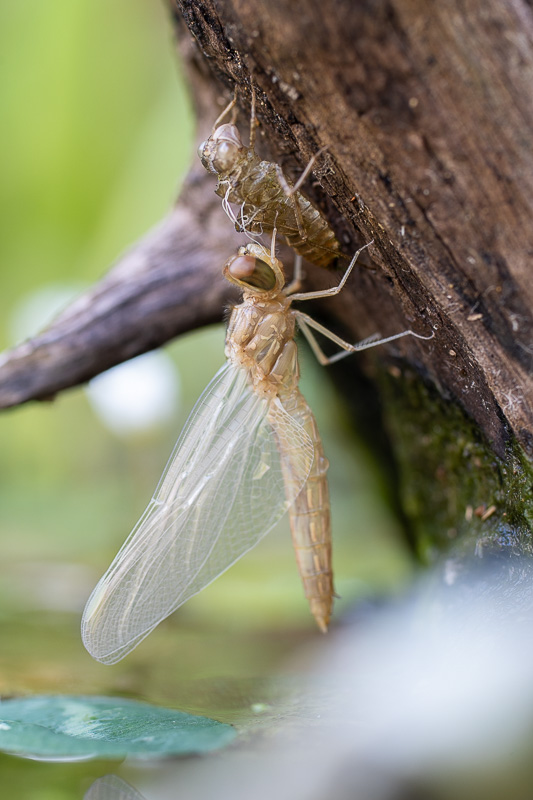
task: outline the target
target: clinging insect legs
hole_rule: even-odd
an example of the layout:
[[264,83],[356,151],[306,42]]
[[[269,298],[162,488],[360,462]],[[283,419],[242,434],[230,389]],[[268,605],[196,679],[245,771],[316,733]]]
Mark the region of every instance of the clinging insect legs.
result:
[[[391,342],[405,336],[412,336],[419,339],[428,340],[433,338],[434,332],[429,336],[424,336],[410,330],[403,331],[388,337],[380,338],[378,333],[356,343],[350,344],[305,313],[297,310],[296,315],[299,327],[309,343],[320,364],[324,366],[335,363],[353,353]],[[300,287],[300,265],[295,265],[295,278],[285,289],[285,294],[290,295],[292,300],[302,301],[336,296],[343,288],[361,252],[371,245],[374,240],[371,241],[357,250],[338,285],[329,289],[300,293],[295,290]],[[341,347],[342,351],[328,357],[324,353],[311,329],[315,330]]]

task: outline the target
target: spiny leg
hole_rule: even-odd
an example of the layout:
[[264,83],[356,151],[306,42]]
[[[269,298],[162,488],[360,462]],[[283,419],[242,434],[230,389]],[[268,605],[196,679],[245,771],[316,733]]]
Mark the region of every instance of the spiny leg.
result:
[[373,244],[374,239],[357,250],[349,264],[341,280],[338,285],[329,289],[293,294],[292,297],[293,300],[304,300],[324,298],[336,295],[342,290],[361,252]]
[[295,196],[295,192],[294,187],[291,187],[285,177],[281,167],[279,164],[275,164],[276,173],[281,187],[289,202],[293,209],[298,230],[300,236],[303,242],[307,239],[307,233],[305,229],[302,213],[297,199]]
[[[296,315],[300,329],[307,339],[319,363],[324,366],[335,363],[353,353],[358,352],[393,341],[406,336],[412,336],[419,339],[428,340],[433,338],[434,332],[429,336],[424,336],[415,332],[408,330],[380,339],[379,334],[375,334],[354,344],[350,344],[305,313],[297,311]],[[311,329],[312,328],[340,346],[343,350],[330,357],[326,356],[316,339]]]
[[[285,194],[289,200],[294,211],[299,234],[303,241],[307,236],[300,207],[297,201],[293,196],[297,189],[303,182],[308,174],[318,156],[323,151],[319,151],[310,161],[296,185],[296,187],[291,187],[284,175],[280,165],[276,164],[275,167],[279,182]],[[250,128],[249,147],[252,152],[255,152],[255,143],[257,122],[256,115],[256,95],[255,88],[252,81],[250,81],[251,93]]]
[[276,172],[279,183],[285,195],[289,200],[294,211],[299,234],[304,242],[307,238],[307,232],[305,228],[301,211],[299,204],[295,195],[303,184],[319,156],[328,148],[323,147],[317,153],[313,155],[295,184],[291,186],[286,178],[280,165],[276,164]]
[[277,165],[278,178],[281,186],[287,197],[294,195],[300,189],[318,158],[323,153],[327,150],[327,147],[323,147],[312,156],[302,173],[294,185],[292,187],[285,177],[281,167]]
[[[357,345],[352,345],[344,340],[303,312],[296,311],[296,315],[299,327],[304,334],[320,364],[323,366],[333,363],[332,359],[338,360],[337,356],[345,357],[355,351]],[[329,357],[324,353],[311,329],[313,328],[329,339],[343,348],[341,352]],[[371,347],[370,342],[376,339],[379,333],[359,343],[361,346],[368,342]]]
[[[230,102],[224,109],[215,122],[213,126],[212,133],[218,128],[222,121],[232,109],[235,109],[237,100],[237,88],[235,88],[233,98]],[[232,124],[236,123],[235,122],[236,116],[236,109],[232,116]]]
[[317,160],[328,148],[324,146],[317,151],[311,158],[300,176],[290,191],[294,194],[300,189]]
[[293,273],[293,277],[290,283],[284,287],[283,292],[286,296],[290,295],[297,291],[301,288],[303,274],[302,267],[302,260],[303,262],[302,255],[296,254],[294,264]]
[[251,96],[250,121],[250,126],[249,147],[252,152],[255,152],[255,142],[257,122],[256,115],[256,97],[255,88],[251,79],[250,78]]

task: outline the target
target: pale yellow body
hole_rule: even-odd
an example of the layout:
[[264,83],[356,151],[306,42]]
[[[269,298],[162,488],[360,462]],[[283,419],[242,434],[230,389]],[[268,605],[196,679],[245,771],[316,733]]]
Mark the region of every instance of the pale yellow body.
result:
[[[275,236],[269,250],[257,243],[249,243],[225,264],[223,275],[243,291],[243,301],[232,312],[226,340],[227,361],[200,396],[184,428],[150,503],[88,600],[82,620],[82,639],[89,653],[103,663],[114,664],[136,647],[156,626],[243,556],[288,512],[298,566],[310,608],[322,632],[327,630],[334,596],[331,562],[330,510],[326,475],[328,467],[312,412],[298,389],[299,374],[297,351],[294,336],[296,323],[321,364],[333,363],[347,354],[408,335],[425,338],[409,330],[375,342],[375,336],[352,346],[302,312],[291,309],[291,303],[335,295],[343,288],[361,250],[356,253],[338,286],[318,292],[300,292],[299,270],[287,286],[282,263],[275,257]],[[314,337],[313,329],[336,343],[343,351],[327,357]]]
[[[326,474],[328,467],[314,416],[298,387],[299,375],[297,348],[294,340],[296,313],[290,307],[291,299],[278,290],[261,295],[245,289],[242,303],[234,308],[230,319],[226,341],[226,357],[247,372],[254,391],[274,403],[279,402],[287,413],[304,428],[314,446],[314,460],[306,483],[289,508],[291,532],[299,571],[311,611],[322,631],[326,631],[330,619],[333,600],[333,579],[331,561],[331,532],[329,494]],[[283,432],[277,429],[275,414],[270,419],[281,458],[286,486],[291,484],[291,458],[290,443],[284,440]]]

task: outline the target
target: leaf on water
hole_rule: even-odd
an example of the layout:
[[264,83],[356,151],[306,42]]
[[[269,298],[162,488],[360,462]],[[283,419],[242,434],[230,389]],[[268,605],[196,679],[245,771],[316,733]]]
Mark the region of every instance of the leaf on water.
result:
[[175,710],[120,698],[89,696],[59,696],[36,696],[0,701],[0,751],[29,758],[56,761],[83,760],[95,758],[120,759],[127,757],[149,758],[206,753],[228,744],[237,735],[234,728],[206,717],[195,716]]

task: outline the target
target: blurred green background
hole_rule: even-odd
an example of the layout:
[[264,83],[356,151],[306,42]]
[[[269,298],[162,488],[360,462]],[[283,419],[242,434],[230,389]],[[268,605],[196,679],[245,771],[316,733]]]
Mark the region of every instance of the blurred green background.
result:
[[[153,396],[142,399],[140,389],[148,373],[129,371],[121,396],[120,374],[111,388],[75,389],[49,403],[34,404],[0,414],[0,693],[4,696],[27,692],[124,693],[229,719],[225,695],[180,689],[191,679],[243,681],[275,671],[298,645],[316,636],[296,572],[286,525],[273,533],[242,561],[160,627],[123,664],[110,668],[92,662],[79,641],[79,619],[85,600],[149,500],[191,405],[223,360],[223,329],[218,327],[182,338],[168,347],[165,356],[143,362],[154,382]],[[75,294],[98,279],[118,255],[164,215],[175,196],[196,147],[190,102],[175,56],[167,9],[154,0],[57,0],[53,3],[23,1],[0,4],[0,98],[2,103],[0,209],[0,344],[4,349],[36,331]],[[359,596],[371,596],[402,585],[410,569],[396,524],[385,504],[376,466],[355,439],[343,406],[307,352],[302,353],[302,387],[316,413],[331,466],[337,600],[335,619]],[[82,797],[83,779],[106,768],[40,765],[0,756],[0,769],[13,796],[37,799]],[[107,391],[118,395],[119,418],[128,414],[127,397],[141,396],[129,431],[117,431],[104,407]]]

